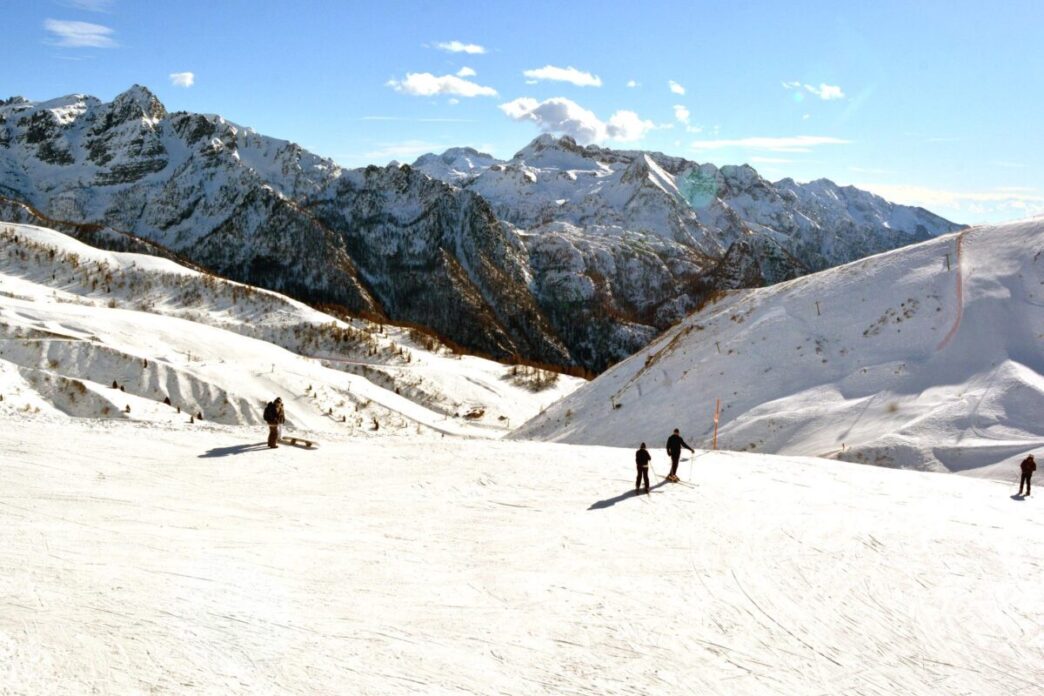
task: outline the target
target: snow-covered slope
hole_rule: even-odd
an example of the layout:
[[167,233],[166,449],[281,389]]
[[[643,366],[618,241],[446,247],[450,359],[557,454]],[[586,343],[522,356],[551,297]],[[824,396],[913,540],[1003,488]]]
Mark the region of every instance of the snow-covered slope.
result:
[[330,439],[317,451],[263,448],[257,430],[208,424],[190,432],[157,424],[76,422],[7,415],[0,433],[0,529],[0,691],[11,695],[168,693],[187,694],[686,694],[770,696],[833,694],[1010,696],[1044,691],[1044,598],[1038,589],[1044,546],[1037,496],[1014,502],[1012,484],[765,455],[718,453],[696,458],[693,487],[658,484],[650,497],[633,497],[631,450],[447,438]]
[[725,449],[825,456],[884,465],[958,471],[1005,466],[1044,444],[1044,254],[1044,217],[1004,225],[975,228],[763,289],[736,292],[694,314],[650,345],[522,427],[514,436],[570,442],[624,445],[646,440],[658,445],[677,426],[695,447],[710,447],[716,399],[721,401],[719,446]]
[[227,424],[261,424],[260,407],[276,395],[283,395],[291,427],[315,432],[427,430],[497,436],[577,386],[577,379],[456,354],[421,332],[355,319],[337,319],[281,295],[217,278],[157,257],[97,250],[56,231],[28,225],[0,225],[0,413],[41,412],[93,418],[122,418],[188,424],[189,415]]
[[218,116],[168,111],[148,89],[136,85],[109,102],[78,94],[38,103],[19,98],[0,101],[0,194],[36,208],[50,227],[57,221],[102,225],[156,243],[220,275],[312,302],[338,305],[358,315],[424,326],[458,345],[486,355],[600,370],[637,350],[717,290],[776,282],[957,228],[924,210],[895,206],[867,193],[826,183],[765,182],[752,168],[699,164],[663,154],[579,147],[571,139],[540,136],[507,162],[465,147],[422,157],[412,165],[344,169],[285,140],[268,137]]

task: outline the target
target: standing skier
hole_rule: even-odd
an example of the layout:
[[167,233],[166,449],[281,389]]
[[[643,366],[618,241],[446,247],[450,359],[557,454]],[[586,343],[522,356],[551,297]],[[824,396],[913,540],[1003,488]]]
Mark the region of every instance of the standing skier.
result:
[[677,470],[682,448],[687,449],[694,454],[694,451],[681,437],[676,427],[666,443],[666,449],[672,463],[670,471],[666,479],[674,482],[678,481]]
[[1032,474],[1036,469],[1036,464],[1033,456],[1031,453],[1026,459],[1021,462],[1021,475],[1019,491],[1018,495],[1022,496],[1023,483],[1025,486],[1026,491],[1025,496],[1030,496],[1030,487]]
[[642,442],[635,455],[636,459],[637,473],[635,494],[639,494],[642,480],[644,479],[646,494],[650,493],[649,472],[648,474],[651,459],[651,455],[646,448],[646,443]]
[[280,396],[273,401],[268,403],[264,409],[263,417],[269,427],[268,444],[269,449],[278,447],[277,440],[278,442],[280,426],[286,421],[283,406]]

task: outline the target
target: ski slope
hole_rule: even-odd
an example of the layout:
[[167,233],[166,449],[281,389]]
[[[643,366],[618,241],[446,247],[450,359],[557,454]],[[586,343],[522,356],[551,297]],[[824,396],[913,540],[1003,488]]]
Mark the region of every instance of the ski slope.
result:
[[[658,484],[649,498],[632,496],[633,454],[623,449],[423,436],[375,438],[332,434],[319,450],[264,449],[262,429],[198,422],[193,430],[155,422],[74,419],[44,414],[8,415],[0,436],[0,686],[2,694],[499,694],[992,695],[1044,693],[1044,598],[1038,585],[1044,563],[1044,531],[1037,497],[1013,501],[1014,483],[800,458],[721,452],[682,462],[681,473],[696,485]],[[664,473],[664,455],[656,450],[653,467]]]
[[694,447],[711,447],[715,402],[720,400],[719,446],[724,449],[828,457],[889,466],[992,475],[994,466],[1006,471],[1044,442],[1044,217],[996,226],[975,228],[766,288],[733,293],[689,316],[647,347],[548,409],[514,433],[513,437],[580,443],[636,446],[642,439],[659,446],[676,426]]
[[424,431],[497,438],[581,384],[580,379],[550,374],[512,375],[512,368],[489,360],[455,354],[431,337],[405,329],[357,319],[338,319],[278,294],[203,274],[158,257],[98,250],[58,232],[34,226],[0,223],[0,396],[0,414],[35,412],[90,418],[119,418],[189,426],[189,414],[225,424],[260,424],[263,405],[279,394],[285,401],[289,428],[312,434]]

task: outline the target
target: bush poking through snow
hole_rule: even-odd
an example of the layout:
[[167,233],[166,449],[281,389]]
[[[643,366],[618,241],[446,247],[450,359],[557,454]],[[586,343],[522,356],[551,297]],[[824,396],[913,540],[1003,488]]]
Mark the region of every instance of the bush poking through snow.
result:
[[526,365],[512,365],[508,370],[507,376],[512,383],[536,392],[549,388],[555,384],[559,377],[558,373],[552,371]]

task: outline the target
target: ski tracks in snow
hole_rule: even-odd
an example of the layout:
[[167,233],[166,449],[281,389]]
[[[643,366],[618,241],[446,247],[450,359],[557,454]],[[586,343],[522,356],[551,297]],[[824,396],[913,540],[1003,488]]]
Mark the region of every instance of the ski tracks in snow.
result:
[[[214,460],[196,455],[257,433],[230,428],[188,434],[124,425],[65,424],[60,442],[46,437],[53,424],[24,421],[0,434],[0,450],[19,454],[0,468],[0,522],[7,536],[0,553],[0,689],[11,694],[162,691],[190,694],[375,694],[404,693],[801,695],[814,694],[1012,694],[1041,688],[1044,602],[1034,588],[1044,563],[1044,527],[1028,524],[1035,499],[1016,506],[991,482],[799,459],[720,453],[701,454],[694,469],[695,487],[663,485],[654,502],[621,496],[610,507],[591,504],[632,486],[633,452],[607,448],[433,439],[332,440],[318,453],[279,449]],[[37,449],[16,449],[14,437],[46,443]]]

